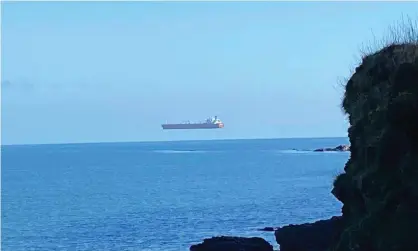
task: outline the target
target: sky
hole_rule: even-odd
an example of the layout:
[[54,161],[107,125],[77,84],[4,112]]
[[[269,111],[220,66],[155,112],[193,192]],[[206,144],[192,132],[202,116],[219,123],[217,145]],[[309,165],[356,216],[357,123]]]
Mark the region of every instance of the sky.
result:
[[[96,142],[254,138],[321,137],[346,137],[348,124],[340,107],[344,83],[359,61],[361,48],[375,38],[383,37],[389,26],[400,20],[402,15],[417,16],[418,2],[389,3],[367,2],[345,3],[335,2],[84,2],[3,2],[1,17],[1,77],[2,85],[1,102],[2,144],[30,144]],[[216,130],[162,131],[161,124],[166,122],[199,121],[218,114],[225,124],[225,128]]]

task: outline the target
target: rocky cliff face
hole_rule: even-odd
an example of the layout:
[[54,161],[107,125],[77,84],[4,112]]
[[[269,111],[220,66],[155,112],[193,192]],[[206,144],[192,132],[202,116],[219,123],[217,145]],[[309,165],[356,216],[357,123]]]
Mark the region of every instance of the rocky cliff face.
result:
[[349,117],[350,127],[348,131],[350,142],[350,157],[344,168],[344,172],[336,177],[332,194],[343,203],[342,216],[310,224],[292,225],[280,228],[275,231],[276,239],[283,251],[390,251],[418,251],[418,31],[409,30],[407,35],[409,42],[392,44],[364,58],[347,83],[342,106]]
[[342,106],[349,117],[350,127],[348,131],[351,145],[351,156],[345,167],[344,172],[335,179],[332,193],[344,204],[342,211],[345,224],[345,229],[341,235],[338,244],[333,247],[333,251],[367,251],[418,250],[418,90],[418,43],[413,42],[401,44],[392,44],[373,54],[364,57],[361,63],[347,83]]

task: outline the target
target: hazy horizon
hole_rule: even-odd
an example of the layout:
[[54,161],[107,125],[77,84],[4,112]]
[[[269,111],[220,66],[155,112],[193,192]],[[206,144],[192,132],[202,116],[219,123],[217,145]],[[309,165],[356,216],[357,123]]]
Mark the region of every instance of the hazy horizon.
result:
[[[413,2],[201,2],[2,2],[2,145],[69,143],[166,141],[271,138],[291,138],[346,137],[348,124],[340,106],[343,90],[341,84],[348,77],[358,61],[361,46],[374,38],[383,37],[389,26],[399,20],[402,15],[415,15],[418,3]],[[225,128],[213,130],[166,131],[161,130],[161,123],[202,120],[217,114],[225,124]]]
[[[51,143],[19,144],[2,144],[2,146],[31,146],[54,145],[82,145],[87,144],[85,145],[108,144],[134,144],[139,143],[137,144],[150,143],[165,143],[188,142],[211,141],[243,141],[262,140],[260,141],[269,140],[295,140],[318,139],[348,139],[348,137],[290,137],[288,138],[235,138],[213,139],[188,139],[180,140],[160,140],[138,141],[114,141],[92,142],[67,142]],[[335,147],[330,145],[325,147]]]

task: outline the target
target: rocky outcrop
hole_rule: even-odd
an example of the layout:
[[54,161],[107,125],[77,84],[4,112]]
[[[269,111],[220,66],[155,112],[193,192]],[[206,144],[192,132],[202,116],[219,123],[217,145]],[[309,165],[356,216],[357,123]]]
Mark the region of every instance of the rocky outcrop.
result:
[[313,223],[309,223],[298,225],[290,225],[282,227],[275,231],[276,242],[280,245],[280,251],[324,251],[331,247],[337,240],[342,230],[343,225],[341,217],[332,217],[331,219],[318,221]]
[[329,148],[323,148],[315,149],[314,152],[331,152],[329,151],[333,152],[335,151],[339,152],[343,152],[350,151],[350,146],[348,145],[338,145],[337,147]]
[[[350,126],[348,132],[350,143],[350,157],[344,168],[344,172],[337,176],[334,181],[332,194],[343,203],[342,216],[309,224],[284,226],[275,231],[276,239],[282,251],[418,251],[418,77],[418,31],[412,29],[407,31],[408,41],[404,43],[395,43],[364,57],[362,61],[346,84],[342,106],[349,118]],[[272,250],[270,244],[259,238],[249,238],[221,237],[207,240],[203,243],[192,247],[190,251],[209,250]]]
[[[332,194],[343,203],[342,216],[335,225],[317,222],[312,224],[292,225],[281,228],[276,231],[276,239],[283,251],[399,251],[418,250],[418,188],[418,31],[411,29],[407,30],[408,42],[391,44],[372,54],[365,56],[347,83],[342,106],[349,117],[350,127],[348,131],[350,142],[350,157],[344,168],[344,172],[335,178]],[[335,151],[331,147],[314,151]],[[345,150],[341,145],[336,151]]]
[[344,169],[344,173],[340,174],[334,182],[333,195],[343,203],[342,213],[346,224],[338,243],[330,250],[337,251],[398,251],[418,250],[418,90],[418,42],[409,42],[407,43],[390,45],[377,52],[363,58],[362,62],[347,83],[342,106],[349,117],[350,127],[348,131],[351,145],[351,155]]
[[263,228],[257,230],[259,231],[273,232],[278,228],[270,227],[265,227]]
[[230,237],[222,236],[220,237],[215,237],[208,239],[206,239],[201,243],[190,247],[190,251],[273,251],[273,247],[268,242],[261,238],[257,237],[250,238],[238,237]]

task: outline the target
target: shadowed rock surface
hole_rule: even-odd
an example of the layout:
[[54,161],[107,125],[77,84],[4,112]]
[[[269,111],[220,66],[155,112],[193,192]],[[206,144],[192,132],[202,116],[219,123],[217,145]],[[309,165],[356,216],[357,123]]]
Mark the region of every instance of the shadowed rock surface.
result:
[[205,239],[202,243],[195,245],[190,246],[190,251],[273,251],[273,247],[268,242],[261,238],[255,237],[251,238],[237,237],[230,237],[223,236],[219,237],[214,237],[209,239]]
[[[334,179],[332,194],[343,203],[342,216],[309,224],[284,226],[275,231],[276,239],[283,251],[418,251],[418,49],[418,30],[407,30],[408,42],[391,44],[376,52],[364,57],[362,61],[346,84],[342,107],[348,116],[350,125],[348,132],[350,143],[350,157],[344,168],[344,172]],[[267,249],[258,248],[251,244],[251,249],[239,249],[233,238],[222,241],[218,239],[220,245],[206,243],[214,249],[191,249],[191,251],[210,250],[272,250],[271,246]],[[321,151],[328,151],[327,147]],[[263,239],[257,241],[262,243]]]
[[344,204],[342,210],[346,225],[338,243],[330,250],[337,251],[398,251],[418,250],[418,90],[418,46],[416,42],[401,44],[395,44],[388,46],[373,54],[366,56],[348,81],[342,106],[349,117],[350,127],[348,131],[351,145],[351,155],[344,169],[344,173],[340,174],[334,182],[333,194]]
[[276,230],[278,228],[270,227],[265,227],[261,229],[257,229],[260,231],[272,232]]
[[330,248],[331,244],[336,242],[342,230],[342,217],[332,217],[331,219],[318,221],[313,223],[309,223],[298,225],[290,225],[282,227],[275,231],[276,242],[280,245],[280,251],[323,251]]
[[[335,178],[332,194],[343,203],[341,221],[337,224],[341,230],[335,231],[330,239],[325,238],[331,227],[325,227],[325,222],[317,222],[309,225],[286,226],[276,231],[276,239],[283,251],[401,251],[418,250],[418,81],[418,32],[413,28],[406,32],[408,42],[391,44],[376,52],[365,57],[346,84],[342,106],[349,118],[350,126],[348,131],[350,142],[350,157],[344,168],[344,172]],[[327,151],[333,149],[318,149],[315,151]]]

